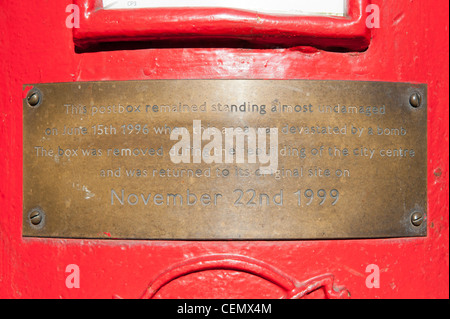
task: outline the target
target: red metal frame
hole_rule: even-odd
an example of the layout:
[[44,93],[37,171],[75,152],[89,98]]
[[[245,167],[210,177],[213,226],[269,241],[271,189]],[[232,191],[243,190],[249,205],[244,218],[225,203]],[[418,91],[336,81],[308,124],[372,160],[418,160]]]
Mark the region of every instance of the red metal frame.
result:
[[368,14],[365,10],[370,0],[348,0],[348,17],[302,16],[278,16],[225,8],[167,8],[120,10],[102,10],[102,0],[74,0],[81,10],[80,28],[74,28],[74,40],[77,45],[82,47],[93,43],[120,41],[176,40],[203,39],[207,48],[209,41],[228,39],[244,39],[256,44],[260,44],[293,47],[291,46],[308,45],[323,48],[344,49],[354,51],[366,50],[370,42],[370,31],[366,26],[366,21]]

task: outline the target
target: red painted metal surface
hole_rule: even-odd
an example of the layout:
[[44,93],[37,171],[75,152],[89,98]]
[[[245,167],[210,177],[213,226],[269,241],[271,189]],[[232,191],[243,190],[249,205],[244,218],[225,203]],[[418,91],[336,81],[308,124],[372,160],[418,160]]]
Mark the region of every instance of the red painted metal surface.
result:
[[[2,1],[0,13],[0,136],[0,298],[7,298],[133,298],[140,297],[150,287],[160,287],[154,298],[181,297],[279,298],[285,293],[288,282],[266,280],[267,276],[287,276],[297,283],[306,283],[324,274],[333,274],[336,287],[345,286],[354,298],[449,298],[449,278],[448,133],[449,129],[448,68],[448,1],[440,0],[431,2],[423,0],[371,1],[381,8],[381,28],[371,30],[371,45],[363,52],[332,52],[304,46],[292,48],[256,48],[221,47],[208,48],[205,42],[189,42],[166,44],[155,49],[152,42],[141,42],[135,47],[116,42],[105,48],[81,52],[75,49],[72,31],[66,27],[66,7],[71,1]],[[174,79],[180,78],[219,79],[313,79],[390,81],[427,83],[429,92],[428,140],[428,236],[424,238],[327,241],[180,241],[122,241],[100,240],[35,239],[22,237],[22,87],[23,83],[110,80]],[[369,289],[366,285],[366,266],[376,264],[380,269],[380,288]],[[68,275],[65,271],[68,264],[77,264],[80,270],[80,288],[67,288],[65,283]],[[176,265],[194,265],[187,273],[170,280]],[[333,285],[329,279],[312,297],[329,297],[326,292]],[[213,259],[214,267],[206,269],[196,267],[198,258]],[[228,267],[237,258],[239,267]],[[263,273],[254,269],[264,264]],[[229,259],[221,255],[244,256]]]
[[346,299],[350,297],[349,292],[344,287],[334,287],[334,277],[329,274],[318,276],[301,283],[267,264],[261,261],[243,256],[222,254],[217,256],[213,255],[209,255],[184,262],[169,269],[155,279],[147,289],[141,299],[150,299],[155,297],[161,289],[173,281],[190,274],[217,269],[233,270],[248,273],[264,279],[273,283],[281,288],[285,292],[279,297],[282,299],[301,299],[322,288],[327,298],[342,299]]
[[102,42],[148,40],[158,41],[167,40],[174,41],[201,40],[202,42],[222,40],[234,41],[238,39],[249,41],[256,44],[287,46],[312,45],[323,48],[338,48],[357,51],[361,51],[367,48],[370,41],[370,30],[366,28],[367,10],[368,0],[348,0],[348,17],[303,17],[282,15],[276,16],[232,9],[206,8],[173,8],[126,10],[102,10],[102,0],[75,0],[81,9],[80,28],[74,29],[74,38],[77,45],[82,46],[89,44]]

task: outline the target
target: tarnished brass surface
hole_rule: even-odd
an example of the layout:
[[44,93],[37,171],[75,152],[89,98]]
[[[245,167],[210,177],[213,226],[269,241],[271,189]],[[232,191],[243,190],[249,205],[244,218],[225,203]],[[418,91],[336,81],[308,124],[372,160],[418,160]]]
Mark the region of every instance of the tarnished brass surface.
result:
[[[35,237],[150,239],[320,239],[401,237],[426,236],[427,192],[427,86],[402,83],[289,80],[156,80],[148,81],[99,82],[35,84],[23,103],[23,235]],[[258,163],[235,163],[193,163],[192,153],[190,163],[173,163],[168,151],[179,141],[170,139],[169,131],[175,127],[186,127],[193,140],[193,121],[200,121],[204,128],[274,128],[278,128],[278,171],[271,175],[256,176],[256,170],[265,165]],[[210,141],[205,139],[200,146],[205,147]]]

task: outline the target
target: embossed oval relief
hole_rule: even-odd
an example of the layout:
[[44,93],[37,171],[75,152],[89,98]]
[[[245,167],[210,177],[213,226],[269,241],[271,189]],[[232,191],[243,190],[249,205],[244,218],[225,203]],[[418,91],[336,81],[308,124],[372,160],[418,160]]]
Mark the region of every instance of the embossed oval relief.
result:
[[[149,286],[141,298],[146,299],[168,297],[161,294],[163,289],[175,281],[184,281],[190,275],[211,272],[207,276],[212,274],[219,277],[206,279],[203,289],[208,291],[208,296],[212,298],[220,298],[220,296],[214,295],[214,290],[211,290],[211,282],[215,284],[231,277],[236,276],[236,272],[240,272],[257,277],[270,283],[277,288],[268,295],[260,297],[287,299],[298,299],[318,296],[332,299],[337,298],[341,299],[350,297],[350,293],[345,287],[334,285],[334,276],[331,274],[324,274],[301,282],[293,278],[274,267],[262,261],[239,255],[209,255],[191,259],[181,263],[174,265],[159,275]],[[217,272],[217,270],[228,271],[228,275],[224,278],[220,276],[225,272]],[[193,298],[196,296],[180,296],[176,294],[176,298]],[[232,286],[225,282],[222,288]],[[225,296],[230,297],[230,292],[227,290]],[[242,291],[237,294],[243,299]],[[205,294],[202,294],[201,298],[205,298]],[[277,293],[281,294],[277,296],[272,296]],[[196,283],[198,285],[201,280]]]

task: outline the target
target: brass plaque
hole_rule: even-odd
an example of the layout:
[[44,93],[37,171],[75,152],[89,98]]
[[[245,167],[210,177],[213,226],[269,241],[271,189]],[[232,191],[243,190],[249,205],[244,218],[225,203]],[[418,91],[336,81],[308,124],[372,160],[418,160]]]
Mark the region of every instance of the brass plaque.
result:
[[402,83],[292,80],[152,80],[145,81],[91,82],[24,85],[24,89],[32,86],[23,103],[23,236],[39,237],[131,239],[190,239],[194,240],[245,239],[329,239],[427,236],[427,85]]

